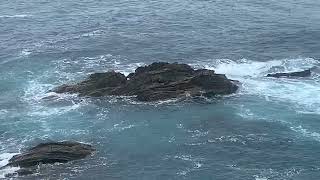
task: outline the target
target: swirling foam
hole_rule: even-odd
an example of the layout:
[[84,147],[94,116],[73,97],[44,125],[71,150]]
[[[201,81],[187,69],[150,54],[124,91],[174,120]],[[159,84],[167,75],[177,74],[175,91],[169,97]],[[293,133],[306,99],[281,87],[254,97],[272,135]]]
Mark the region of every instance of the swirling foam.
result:
[[311,58],[307,58],[303,59],[288,59],[263,62],[252,61],[244,59],[238,61],[226,60],[227,59],[200,62],[192,65],[198,68],[214,69],[218,73],[226,74],[231,79],[239,80],[242,84],[241,93],[253,95],[257,95],[263,97],[268,101],[272,100],[273,101],[291,102],[298,112],[303,113],[315,113],[320,114],[320,80],[317,73],[314,72],[311,78],[300,79],[302,78],[293,79],[279,78],[280,79],[272,78],[266,78],[265,75],[269,73],[287,72],[291,72],[305,70],[314,67],[320,67],[319,61]]

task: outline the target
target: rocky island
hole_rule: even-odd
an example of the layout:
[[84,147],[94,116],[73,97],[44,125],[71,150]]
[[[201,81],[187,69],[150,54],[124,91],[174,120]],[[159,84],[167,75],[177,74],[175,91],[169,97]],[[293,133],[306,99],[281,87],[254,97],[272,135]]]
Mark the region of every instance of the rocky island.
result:
[[191,66],[184,64],[160,62],[156,62],[144,67],[139,67],[132,73],[127,76],[118,72],[113,71],[101,73],[96,73],[92,74],[85,80],[76,84],[68,85],[62,85],[52,90],[53,92],[60,93],[77,93],[81,96],[86,96],[97,97],[114,95],[115,96],[136,96],[138,101],[153,101],[164,100],[172,98],[201,96],[210,97],[218,95],[224,95],[231,94],[237,91],[238,87],[235,81],[229,79],[223,74],[216,74],[213,70],[203,69],[194,70]]

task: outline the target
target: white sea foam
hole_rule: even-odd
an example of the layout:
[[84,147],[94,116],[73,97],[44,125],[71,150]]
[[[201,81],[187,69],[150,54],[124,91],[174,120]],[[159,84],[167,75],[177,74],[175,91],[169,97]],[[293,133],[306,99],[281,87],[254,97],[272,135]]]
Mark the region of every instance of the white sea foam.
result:
[[297,127],[292,126],[291,128],[290,126],[291,130],[292,130],[299,133],[303,136],[306,137],[311,138],[319,142],[320,142],[320,133],[309,131],[311,130],[306,129],[301,126],[297,126]]
[[18,14],[16,15],[0,15],[0,18],[21,18],[30,17],[33,15],[23,14]]
[[9,111],[5,109],[0,109],[0,115],[3,115],[8,113]]
[[[3,153],[1,154],[0,155],[0,168],[6,166],[9,162],[9,160],[15,155],[19,153]],[[13,173],[21,168],[17,167],[5,167],[7,168],[0,169],[0,178],[5,178],[5,175],[8,174]]]
[[35,100],[37,101],[42,98],[43,98],[46,93],[49,90],[54,87],[52,84],[45,84],[41,83],[36,80],[32,80],[34,81],[30,81],[28,85],[26,87],[24,91],[25,92],[23,98],[29,101],[31,100]]
[[36,110],[30,112],[28,115],[33,116],[37,116],[46,117],[54,115],[57,115],[64,114],[70,111],[78,109],[81,105],[79,104],[74,104],[74,105],[62,107],[56,108],[41,108],[36,108]]
[[130,129],[136,126],[137,125],[133,125],[121,126],[123,127],[119,126],[121,127],[117,126],[118,124],[114,126],[114,130],[115,129],[119,131],[122,131],[128,129]]
[[1,154],[0,155],[0,167],[2,167],[8,164],[9,161],[13,156],[19,154],[17,153],[3,153]]
[[21,52],[22,57],[23,56],[27,56],[31,54],[32,53],[31,50],[27,49],[23,49]]
[[[216,72],[225,74],[230,78],[239,80],[242,84],[239,94],[259,96],[267,101],[279,102],[284,105],[287,104],[289,108],[296,111],[296,113],[303,114],[320,114],[320,80],[318,72],[313,72],[311,78],[295,78],[291,79],[287,78],[266,78],[265,75],[269,73],[288,72],[299,71],[314,67],[320,67],[319,61],[311,58],[301,59],[292,59],[276,60],[264,62],[261,62],[246,60],[233,61],[229,60],[219,60],[210,62],[199,63],[198,67],[203,67],[216,70]],[[314,132],[301,126],[294,125],[294,123],[290,122],[286,119],[278,119],[276,120],[287,125],[294,131],[305,137],[311,138],[317,141],[320,141],[320,135],[318,132]],[[266,118],[258,115],[251,111],[252,110],[244,105],[240,106],[239,115],[246,119],[251,119],[253,120]],[[228,138],[226,139],[230,140],[232,139]]]
[[20,169],[19,167],[5,167],[5,168],[0,170],[0,179],[2,179],[7,178],[5,176],[9,174],[12,174]]
[[[24,91],[23,99],[26,103],[30,104],[30,109],[28,112],[28,116],[46,117],[54,115],[59,115],[64,114],[70,111],[73,111],[78,109],[88,102],[84,100],[76,100],[78,94],[59,94],[52,92],[47,92],[55,86],[55,85],[42,83],[37,80],[29,82]],[[58,106],[48,106],[47,107],[48,103],[54,104],[55,103],[60,105]]]
[[268,101],[280,101],[292,103],[296,108],[296,110],[302,113],[304,112],[313,113],[320,113],[320,80],[317,73],[313,73],[312,78],[298,78],[294,79],[280,78],[279,79],[273,78],[269,78],[263,77],[269,73],[288,72],[299,71],[314,67],[318,67],[320,65],[319,61],[311,58],[307,58],[303,59],[288,59],[263,62],[252,61],[244,59],[238,61],[226,60],[225,59],[200,62],[192,65],[198,68],[204,68],[213,69],[218,73],[226,74],[230,78],[238,80],[242,83],[242,88],[240,89],[240,93],[262,96]]
[[101,30],[97,30],[93,31],[85,33],[82,34],[81,37],[86,37],[99,36],[103,34],[104,32]]
[[300,174],[302,170],[303,169],[297,169],[293,167],[291,168],[282,170],[278,171],[280,170],[269,168],[271,169],[244,169],[242,170],[257,171],[260,173],[256,175],[254,175],[254,177],[256,180],[261,180],[278,179],[291,179],[296,176]]
[[115,124],[113,126],[109,131],[116,131],[121,132],[126,130],[129,129],[133,128],[137,126],[136,124],[128,124],[124,121],[119,122],[121,123]]
[[137,67],[145,65],[144,63],[128,63],[128,60],[125,59],[119,56],[114,56],[110,54],[104,54],[106,55],[102,55],[90,57],[81,57],[75,60],[73,59],[64,59],[60,61],[58,61],[58,64],[60,71],[65,72],[69,72],[71,68],[72,69],[76,68],[80,69],[82,74],[86,75],[95,72],[104,72],[108,70],[114,70],[118,72],[120,72],[126,75],[130,73],[134,72]]
[[268,178],[266,177],[255,177],[255,180],[268,180]]
[[225,74],[230,77],[247,77],[245,76],[254,77],[262,77],[268,73],[285,72],[304,70],[308,68],[311,68],[317,65],[320,65],[318,61],[312,58],[302,58],[298,59],[291,59],[275,60],[263,62],[257,61],[253,61],[245,59],[237,60],[237,61],[226,59],[220,59],[197,62],[196,64],[190,64],[196,67],[211,69],[214,69],[217,73],[221,73]]
[[203,165],[203,163],[201,163],[205,160],[202,158],[197,158],[190,155],[177,155],[173,157],[173,158],[177,160],[181,160],[186,162],[190,162],[192,166],[193,167],[189,167],[179,171],[178,173],[177,171],[177,175],[184,176],[193,171],[200,169]]

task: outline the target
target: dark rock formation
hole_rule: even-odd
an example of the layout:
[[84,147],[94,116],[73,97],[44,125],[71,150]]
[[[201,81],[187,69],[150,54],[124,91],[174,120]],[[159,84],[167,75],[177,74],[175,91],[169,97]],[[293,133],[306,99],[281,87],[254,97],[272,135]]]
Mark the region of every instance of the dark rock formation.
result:
[[137,99],[141,101],[152,101],[163,100],[171,98],[176,98],[186,96],[204,96],[208,97],[218,95],[222,95],[234,93],[238,88],[234,81],[227,79],[225,75],[217,74],[212,70],[203,69],[195,70],[186,64],[171,63],[158,62],[144,67],[140,67],[126,77],[123,74],[114,72],[98,73],[92,74],[85,81],[72,85],[63,85],[56,88],[53,91],[57,93],[79,93],[80,96],[95,96],[95,97],[112,95],[131,96],[137,96]]
[[269,74],[265,77],[273,77],[277,78],[286,77],[310,77],[311,75],[311,69],[309,69],[307,70],[302,71],[298,72],[285,73],[281,73]]
[[[25,168],[31,167],[40,164],[40,163],[45,164],[50,164],[58,162],[61,163],[65,163],[69,161],[81,159],[91,154],[95,150],[89,145],[83,144],[76,142],[72,142],[66,141],[64,142],[42,143],[22,154],[16,155],[9,160],[9,164],[6,166],[17,166]],[[20,171],[24,173],[28,171],[26,171]]]

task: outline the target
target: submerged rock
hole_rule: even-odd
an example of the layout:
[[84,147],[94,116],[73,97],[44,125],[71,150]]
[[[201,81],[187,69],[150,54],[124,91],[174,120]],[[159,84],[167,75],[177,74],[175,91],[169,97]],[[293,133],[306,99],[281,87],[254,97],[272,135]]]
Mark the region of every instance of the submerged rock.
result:
[[[26,152],[22,154],[16,155],[9,160],[8,166],[18,166],[24,168],[35,166],[39,164],[52,164],[57,162],[60,163],[65,163],[70,161],[84,158],[92,154],[94,150],[91,145],[84,144],[76,142],[63,141],[65,142],[59,142],[43,143],[36,146],[32,148]],[[29,171],[20,171],[24,173]]]
[[285,73],[281,73],[269,74],[265,77],[273,77],[277,78],[284,77],[310,77],[311,75],[311,69],[306,70],[297,72]]
[[225,75],[217,74],[212,70],[203,69],[195,70],[187,64],[158,62],[147,66],[137,68],[134,73],[129,74],[127,77],[120,73],[115,72],[95,73],[91,75],[85,80],[79,83],[72,85],[63,85],[53,89],[54,92],[59,93],[79,93],[80,96],[95,96],[95,97],[112,95],[131,96],[137,96],[137,99],[141,101],[154,101],[187,96],[204,96],[208,97],[218,95],[224,95],[233,93],[237,91],[238,87],[233,81],[228,79]]

